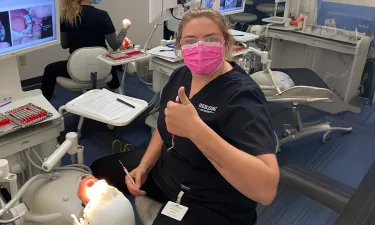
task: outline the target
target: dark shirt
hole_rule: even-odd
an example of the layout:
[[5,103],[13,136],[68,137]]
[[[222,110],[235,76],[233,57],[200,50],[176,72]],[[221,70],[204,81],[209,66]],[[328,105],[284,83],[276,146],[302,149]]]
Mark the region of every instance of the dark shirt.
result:
[[69,45],[69,52],[72,53],[76,50],[80,48],[87,47],[95,47],[99,46],[107,48],[105,36],[109,34],[115,33],[115,29],[111,19],[107,12],[96,8],[92,6],[82,5],[81,22],[78,22],[77,26],[72,26],[63,21],[62,20],[61,27],[61,31],[67,34],[68,41]]
[[[192,77],[190,70],[185,66],[176,70],[172,75],[162,94],[158,122],[158,129],[164,143],[162,149],[161,156],[153,172],[156,182],[165,193],[164,194],[173,201],[176,201],[179,191],[185,191],[181,204],[201,209],[203,220],[209,224],[222,225],[234,224],[239,225],[252,224],[256,218],[256,209],[257,203],[243,195],[227,182],[211,163],[188,138],[175,137],[175,148],[167,153],[167,149],[171,146],[172,135],[166,129],[164,109],[169,101],[174,101],[181,86],[185,87],[187,97],[190,92]],[[266,108],[266,99],[259,86],[237,64],[231,63],[234,69],[215,79],[208,84],[191,99],[191,103],[195,106],[201,119],[218,134],[229,143],[239,149],[254,156],[274,153],[276,143],[270,115]]]

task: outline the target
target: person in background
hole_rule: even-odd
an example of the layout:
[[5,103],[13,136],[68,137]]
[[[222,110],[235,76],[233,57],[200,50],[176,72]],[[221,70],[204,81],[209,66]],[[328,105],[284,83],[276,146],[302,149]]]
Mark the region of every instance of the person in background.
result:
[[[123,22],[123,27],[117,36],[116,31],[109,15],[106,11],[101,10],[94,7],[93,4],[98,4],[101,0],[62,0],[61,17],[61,45],[63,49],[69,49],[69,53],[71,54],[78,49],[85,47],[102,47],[107,48],[106,41],[113,50],[127,47],[123,45],[128,30],[131,25],[130,21],[126,19]],[[68,61],[64,60],[50,64],[45,68],[41,88],[43,94],[47,100],[51,100],[56,83],[56,77],[69,77],[67,66]],[[117,93],[121,93],[120,87],[120,83],[117,76],[117,71],[115,67],[113,67],[111,73],[113,77],[112,81],[108,83],[108,87],[113,91]]]
[[[229,32],[229,26],[224,16],[212,9],[203,8],[189,10],[181,21],[176,42],[176,49],[181,50],[185,65],[174,71],[162,93],[157,128],[153,135],[146,151],[138,150],[108,156],[97,160],[91,166],[93,174],[97,179],[103,179],[124,193],[139,196],[147,196],[166,205],[169,201],[176,202],[182,192],[181,205],[188,207],[186,214],[180,222],[159,212],[152,225],[253,225],[257,222],[256,203],[268,205],[275,199],[279,178],[279,166],[275,155],[276,143],[271,117],[266,107],[267,101],[261,89],[240,66],[231,60],[231,52],[234,42],[233,37]],[[129,169],[134,185],[128,175],[124,178],[124,172],[119,160]]]

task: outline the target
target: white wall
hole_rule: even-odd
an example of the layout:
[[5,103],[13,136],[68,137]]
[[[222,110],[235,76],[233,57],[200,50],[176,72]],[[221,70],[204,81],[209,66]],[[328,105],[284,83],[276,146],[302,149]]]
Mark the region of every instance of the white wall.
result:
[[[128,36],[134,44],[140,44],[142,48],[143,48],[152,31],[154,24],[149,24],[148,20],[149,10],[149,5],[148,0],[103,0],[98,6],[98,7],[108,12],[118,32],[122,27],[122,22],[125,18],[129,19],[132,23],[132,25],[128,32],[127,38]],[[154,47],[159,44],[162,37],[162,27],[159,26],[158,30],[154,35],[151,43]]]
[[[142,48],[146,42],[155,24],[148,24],[148,12],[149,14],[148,0],[105,0],[96,7],[106,10],[109,14],[118,32],[122,26],[122,20],[126,18],[130,19],[132,23],[132,27],[129,29],[128,36],[135,44],[141,44]],[[26,53],[27,65],[25,66],[21,66],[20,69],[21,80],[42,76],[45,66],[52,62],[67,59],[69,54],[59,46],[54,46],[27,54]],[[162,37],[162,29],[160,26],[153,38],[151,43],[154,47],[159,44]]]
[[26,54],[26,59],[27,65],[19,67],[20,75],[21,80],[24,80],[34,78],[42,75],[45,67],[47,65],[50,63],[67,59],[69,55],[67,50],[63,50],[60,45],[56,45],[56,46],[46,48]]

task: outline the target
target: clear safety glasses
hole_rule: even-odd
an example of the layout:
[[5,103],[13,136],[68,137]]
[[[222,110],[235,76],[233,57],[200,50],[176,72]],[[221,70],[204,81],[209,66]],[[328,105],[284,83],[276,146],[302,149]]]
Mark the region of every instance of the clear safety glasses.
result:
[[219,36],[208,36],[210,37],[206,37],[203,39],[202,40],[197,38],[185,38],[181,39],[180,44],[182,50],[191,49],[197,48],[199,45],[206,46],[216,46],[218,47],[223,46],[224,42],[224,38]]

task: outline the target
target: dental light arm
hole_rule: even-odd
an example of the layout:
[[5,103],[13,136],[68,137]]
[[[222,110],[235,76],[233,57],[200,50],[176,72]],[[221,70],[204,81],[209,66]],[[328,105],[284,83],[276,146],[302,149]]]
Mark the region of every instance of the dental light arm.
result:
[[161,40],[161,44],[160,42],[161,46],[164,46],[176,44],[176,40],[175,39],[171,40],[166,40],[165,39]]
[[261,57],[261,64],[262,62],[264,72],[266,72],[271,78],[273,84],[276,89],[277,93],[280,94],[281,94],[281,90],[280,89],[276,83],[272,75],[271,65],[271,61],[269,58],[269,53],[265,51],[261,51],[252,47],[248,47],[253,53]]
[[61,145],[42,165],[43,170],[47,172],[48,172],[52,171],[54,167],[58,164],[63,157],[64,155],[68,153],[72,155],[78,152],[78,137],[77,133],[71,132],[66,135],[66,139]]

